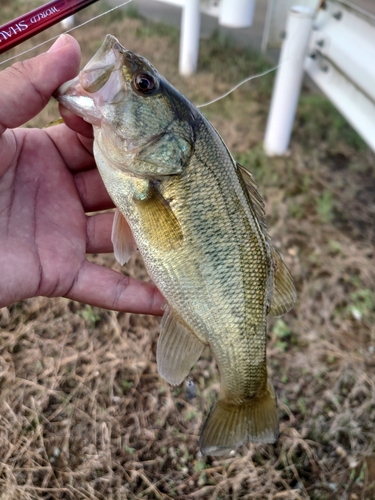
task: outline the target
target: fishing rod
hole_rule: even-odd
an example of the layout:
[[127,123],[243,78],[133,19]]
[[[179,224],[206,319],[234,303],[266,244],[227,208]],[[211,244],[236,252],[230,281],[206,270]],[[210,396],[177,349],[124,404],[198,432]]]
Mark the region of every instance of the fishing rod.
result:
[[22,42],[41,32],[95,2],[99,0],[52,0],[52,1],[25,14],[1,26],[0,27],[0,54],[1,54],[18,45]]

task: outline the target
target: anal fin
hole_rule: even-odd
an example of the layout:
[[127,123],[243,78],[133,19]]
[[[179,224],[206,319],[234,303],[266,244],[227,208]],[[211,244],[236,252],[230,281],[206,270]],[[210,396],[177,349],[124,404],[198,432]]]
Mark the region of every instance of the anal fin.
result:
[[128,262],[130,258],[137,250],[137,245],[135,241],[130,228],[127,222],[124,217],[121,213],[116,207],[112,229],[112,241],[114,248],[114,254],[117,261],[122,265]]
[[157,351],[157,356],[158,371],[163,378],[172,385],[179,385],[189,373],[192,367],[198,360],[204,348],[204,344],[197,338],[191,330],[182,323],[173,311],[168,308],[164,314],[161,324],[161,331],[158,342]]

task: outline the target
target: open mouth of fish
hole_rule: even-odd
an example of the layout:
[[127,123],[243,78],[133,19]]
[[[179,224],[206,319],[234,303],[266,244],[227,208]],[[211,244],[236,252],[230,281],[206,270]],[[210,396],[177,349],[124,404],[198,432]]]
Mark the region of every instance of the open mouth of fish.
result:
[[124,49],[113,35],[107,35],[102,45],[98,51],[79,74],[78,76],[60,86],[54,96],[62,105],[77,115],[80,116],[90,123],[99,126],[103,117],[101,110],[104,104],[109,104],[117,102],[125,90],[122,73],[123,57]]

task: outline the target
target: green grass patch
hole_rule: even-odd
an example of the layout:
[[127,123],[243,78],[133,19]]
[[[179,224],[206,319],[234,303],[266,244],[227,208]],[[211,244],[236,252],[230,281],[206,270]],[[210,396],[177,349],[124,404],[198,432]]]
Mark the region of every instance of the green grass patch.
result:
[[337,142],[341,141],[358,151],[362,151],[367,149],[367,145],[359,135],[334,106],[325,96],[319,93],[304,93],[303,91],[299,101],[294,129],[294,135],[303,140],[310,147],[315,147],[318,142],[327,142],[330,147],[334,147]]

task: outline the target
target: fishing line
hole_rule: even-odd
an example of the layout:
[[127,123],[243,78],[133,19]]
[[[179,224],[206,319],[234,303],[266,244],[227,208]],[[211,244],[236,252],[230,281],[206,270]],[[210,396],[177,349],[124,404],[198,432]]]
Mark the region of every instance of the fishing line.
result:
[[196,105],[197,108],[201,108],[212,104],[226,97],[232,93],[234,91],[245,83],[252,80],[266,75],[276,70],[280,67],[282,63],[279,63],[279,64],[263,72],[250,76],[243,80],[228,91],[222,95],[208,102],[198,105]]
[[105,12],[98,15],[86,21],[79,25],[67,30],[62,33],[51,38],[35,46],[5,60],[0,62],[0,66],[4,65],[4,64],[25,54],[56,39],[63,34],[67,34],[93,21],[124,6],[128,4],[134,0],[127,0],[121,4],[110,9]]
[[[279,62],[279,64],[263,72],[249,77],[245,79],[236,85],[227,92],[220,96],[206,103],[201,104],[196,106],[197,108],[201,108],[212,104],[226,97],[242,85],[247,82],[252,80],[266,75],[276,70],[291,58],[286,56],[283,61]],[[319,10],[324,8],[325,4],[325,0],[319,0],[318,4],[315,10],[315,18],[317,14],[318,14]]]

